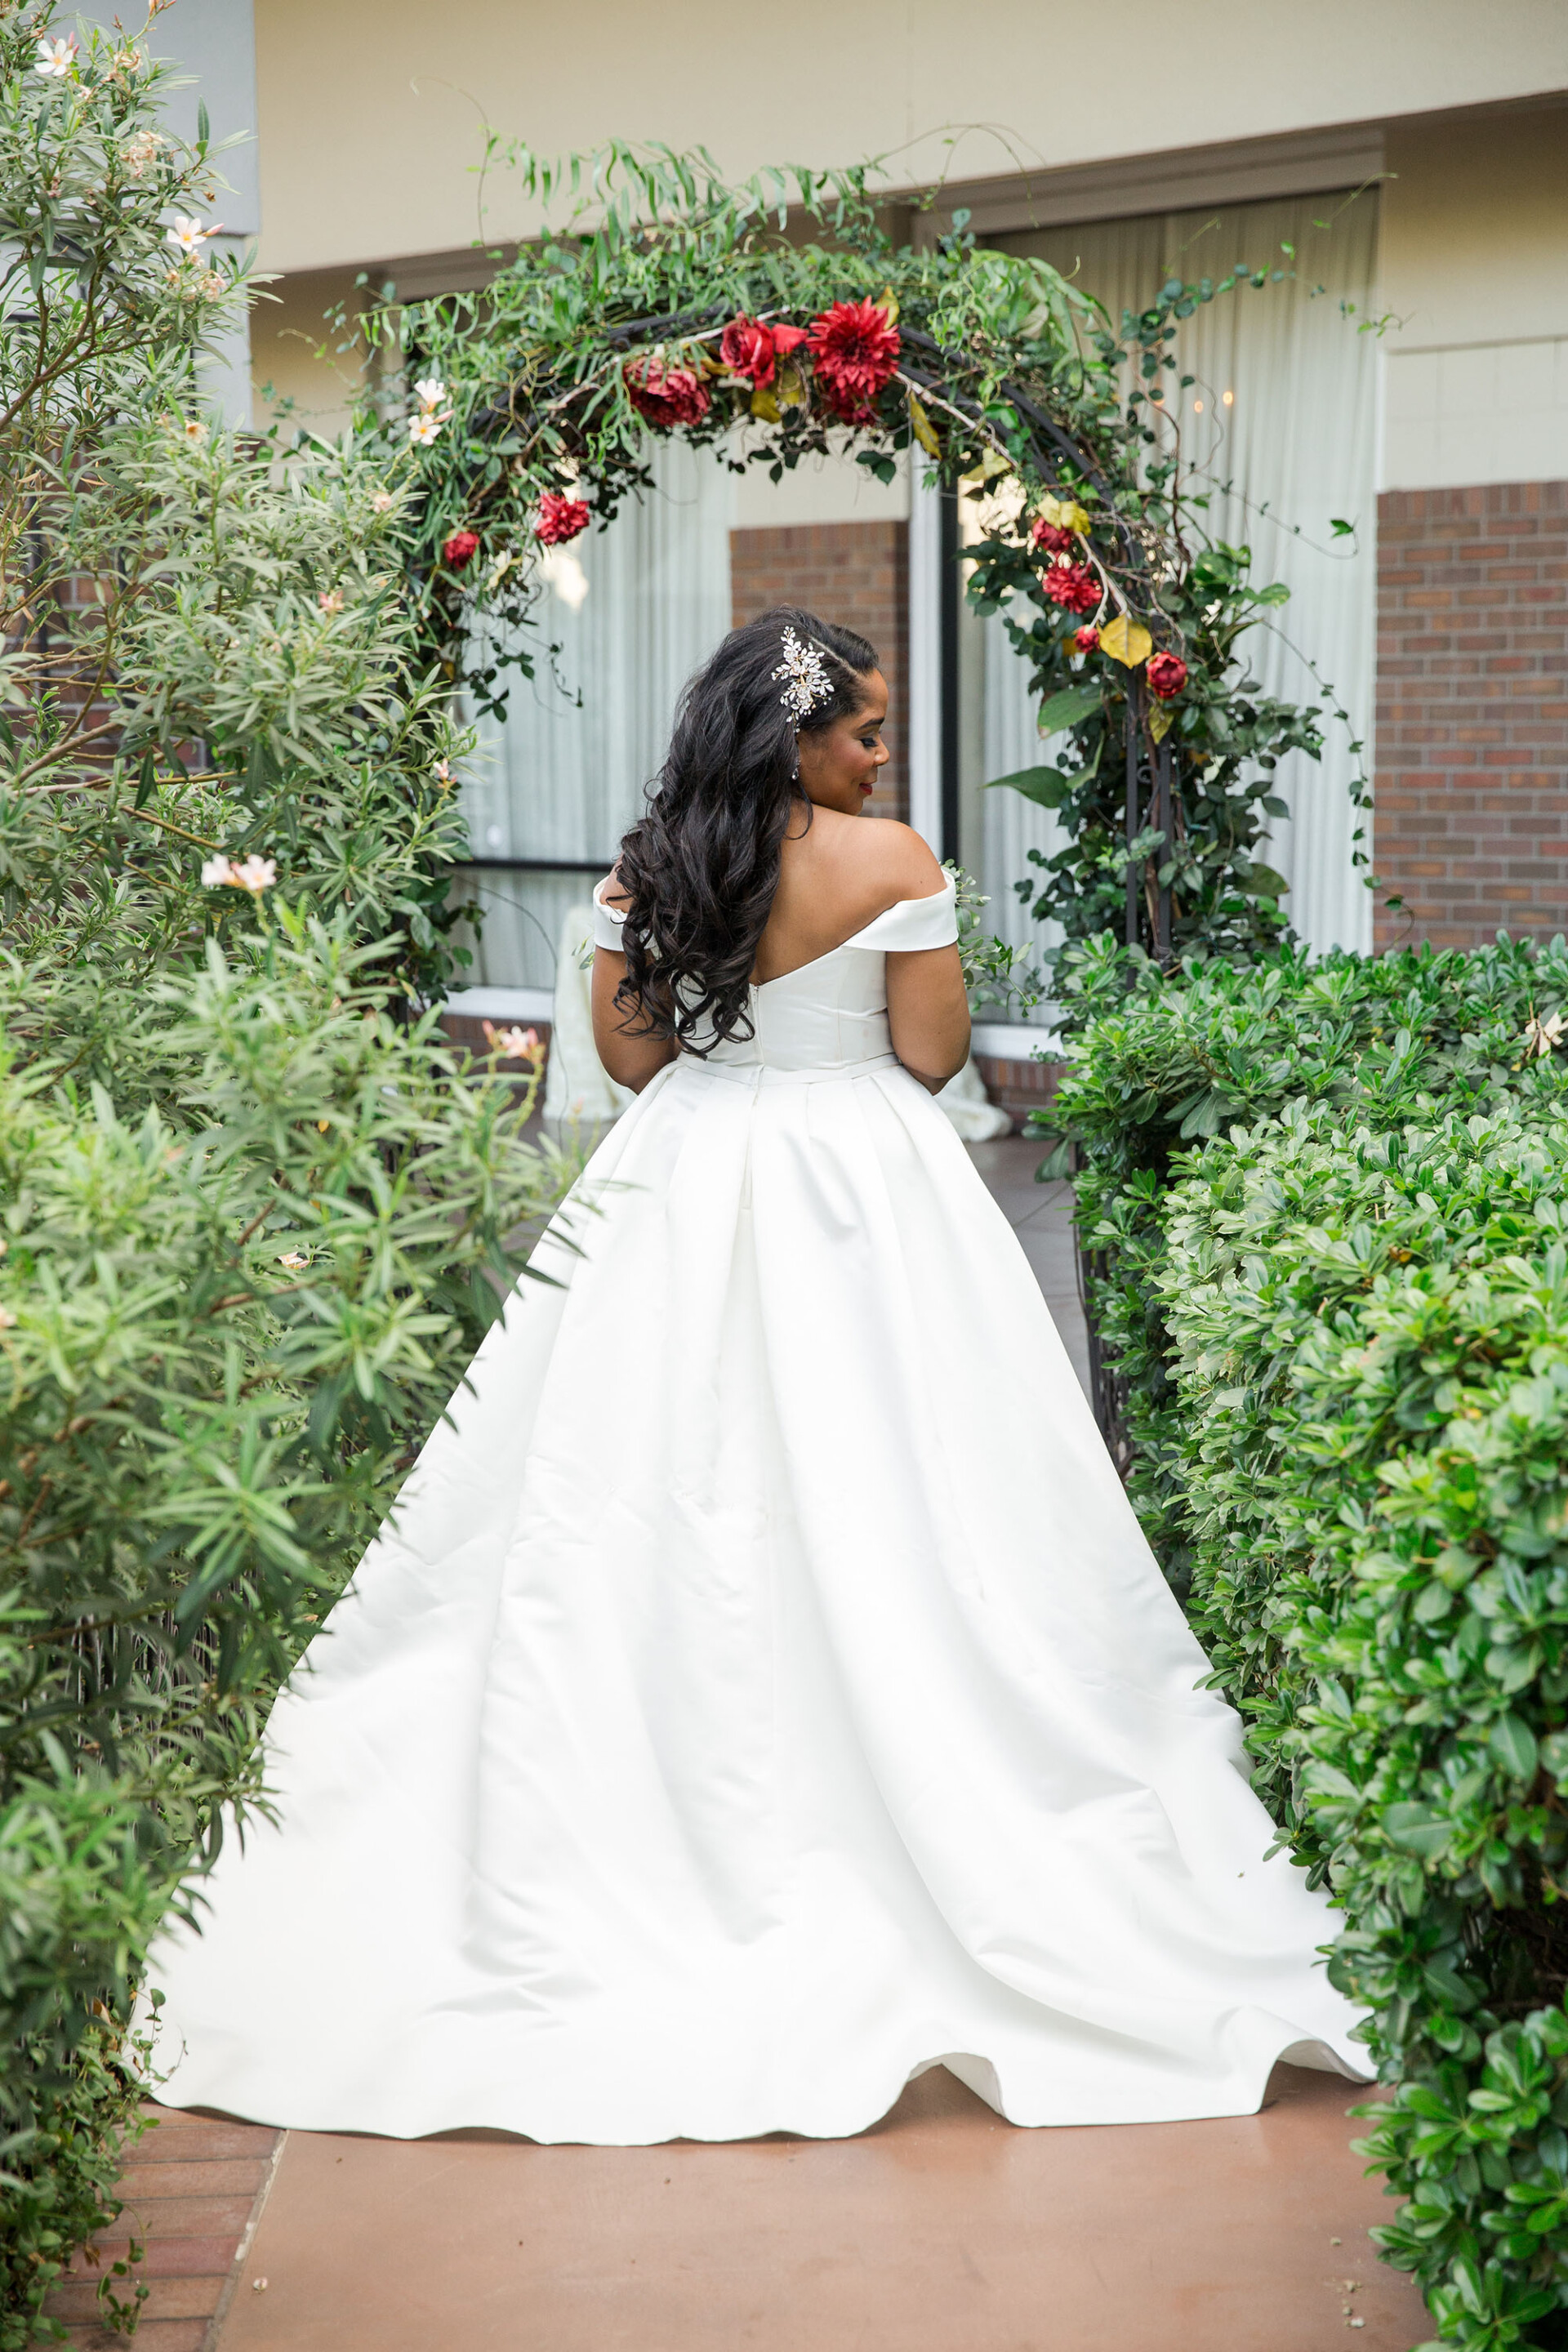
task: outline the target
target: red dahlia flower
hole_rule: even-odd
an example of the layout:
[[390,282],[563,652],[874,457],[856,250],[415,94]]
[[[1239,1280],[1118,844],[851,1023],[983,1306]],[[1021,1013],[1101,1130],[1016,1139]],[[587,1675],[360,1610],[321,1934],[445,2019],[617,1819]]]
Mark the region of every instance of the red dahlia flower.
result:
[[1152,691],[1160,700],[1169,700],[1179,695],[1188,680],[1187,666],[1179,656],[1168,652],[1160,652],[1150,656],[1146,665],[1146,676]]
[[630,402],[647,423],[660,429],[698,423],[706,415],[710,404],[710,394],[695,372],[688,367],[668,364],[657,355],[643,353],[628,361],[623,374]]
[[590,520],[590,509],[586,503],[554,491],[546,491],[541,497],[533,526],[535,538],[545,546],[563,544],[574,539],[587,528]]
[[443,560],[451,570],[460,570],[468,564],[478,550],[479,543],[479,536],[469,530],[460,530],[450,534],[442,545]]
[[773,381],[776,358],[784,356],[806,339],[806,330],[784,324],[769,325],[741,314],[726,327],[721,341],[720,356],[726,367],[761,389]]
[[1095,610],[1101,601],[1101,590],[1096,575],[1088,564],[1057,562],[1046,570],[1041,583],[1047,599],[1070,611],[1081,614]]
[[1031,545],[1037,551],[1053,556],[1072,556],[1075,544],[1073,535],[1069,530],[1041,519],[1036,521],[1031,531]]
[[868,299],[858,302],[837,301],[813,321],[808,337],[816,380],[838,420],[849,425],[871,422],[874,399],[895,372],[901,347],[900,335],[883,310]]
[[1098,626],[1087,625],[1074,632],[1074,643],[1079,652],[1085,655],[1099,649],[1100,635]]

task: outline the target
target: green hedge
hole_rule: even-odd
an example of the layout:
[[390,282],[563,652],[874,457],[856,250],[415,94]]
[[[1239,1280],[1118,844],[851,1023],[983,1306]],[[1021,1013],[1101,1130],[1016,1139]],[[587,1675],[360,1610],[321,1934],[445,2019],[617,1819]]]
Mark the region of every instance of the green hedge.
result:
[[1168,980],[1105,951],[1079,964],[1079,1032],[1057,1119],[1079,1137],[1085,1240],[1104,1255],[1096,1303],[1126,1370],[1134,1494],[1160,1548],[1177,1568],[1220,1682],[1247,1716],[1258,1786],[1304,1862],[1347,1916],[1331,1966],[1337,1981],[1373,2011],[1368,2038],[1393,2099],[1375,2107],[1365,2147],[1405,2203],[1381,2237],[1388,2258],[1419,2276],[1446,2342],[1470,2347],[1568,2345],[1568,1084],[1532,1022],[1568,1000],[1568,954],[1504,940],[1473,954],[1277,960],[1246,972],[1194,965]]

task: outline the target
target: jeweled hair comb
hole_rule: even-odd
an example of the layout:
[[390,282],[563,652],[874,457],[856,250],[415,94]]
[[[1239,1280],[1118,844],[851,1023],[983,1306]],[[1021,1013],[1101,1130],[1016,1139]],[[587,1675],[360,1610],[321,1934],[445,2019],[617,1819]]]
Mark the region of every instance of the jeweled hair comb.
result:
[[780,698],[797,731],[818,702],[830,698],[834,691],[822,654],[816,646],[803,644],[791,626],[783,631],[784,659],[772,674],[772,681],[787,680]]

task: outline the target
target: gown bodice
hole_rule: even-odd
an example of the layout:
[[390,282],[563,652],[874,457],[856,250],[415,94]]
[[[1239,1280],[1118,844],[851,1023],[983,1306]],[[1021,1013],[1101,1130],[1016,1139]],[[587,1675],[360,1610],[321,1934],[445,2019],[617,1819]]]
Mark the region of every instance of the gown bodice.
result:
[[[752,1035],[720,1041],[700,1057],[709,1067],[844,1076],[893,1062],[887,1006],[886,955],[950,946],[957,938],[954,882],[949,877],[941,890],[923,898],[899,901],[835,950],[749,991]],[[600,884],[594,896],[595,945],[619,951],[622,916],[602,903]]]

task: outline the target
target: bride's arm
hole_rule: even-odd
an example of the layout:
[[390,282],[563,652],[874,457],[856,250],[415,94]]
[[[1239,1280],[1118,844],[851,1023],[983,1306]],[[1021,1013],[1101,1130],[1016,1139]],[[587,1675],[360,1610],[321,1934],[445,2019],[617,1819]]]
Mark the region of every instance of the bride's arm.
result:
[[922,950],[889,952],[885,958],[889,1018],[893,1049],[903,1065],[933,1095],[963,1067],[970,1047],[970,1014],[958,948],[953,945]]
[[672,1038],[638,1034],[638,1019],[615,1004],[615,996],[626,973],[626,956],[602,947],[596,947],[592,976],[592,1013],[595,1046],[601,1062],[613,1081],[639,1094],[655,1074],[675,1056],[679,1049]]

